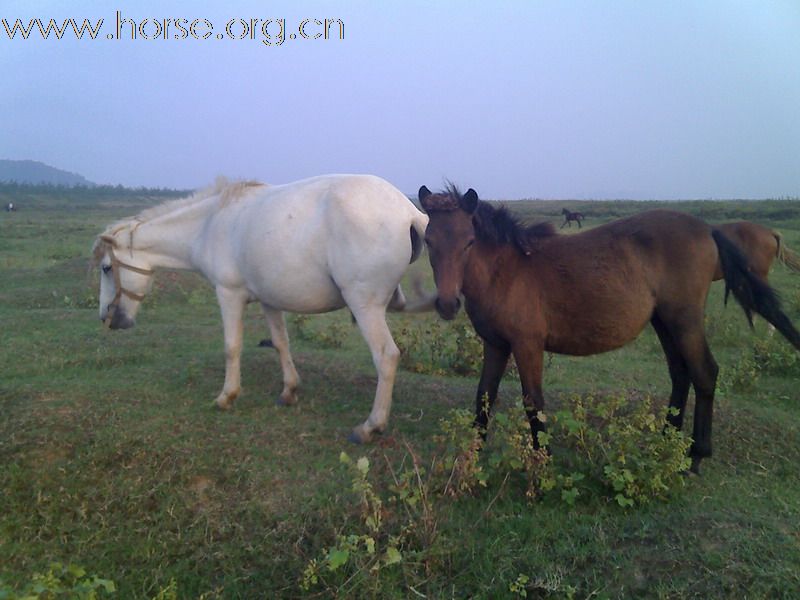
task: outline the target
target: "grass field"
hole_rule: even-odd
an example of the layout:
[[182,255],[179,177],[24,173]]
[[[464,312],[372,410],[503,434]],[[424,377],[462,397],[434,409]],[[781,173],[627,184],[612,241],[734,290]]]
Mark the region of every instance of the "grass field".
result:
[[[763,320],[751,332],[738,305],[723,306],[721,284],[715,284],[706,309],[710,344],[722,369],[715,414],[715,455],[670,498],[623,509],[606,496],[588,494],[573,506],[554,498],[528,502],[522,480],[512,476],[455,499],[439,499],[418,530],[425,543],[403,549],[402,560],[375,570],[329,572],[307,591],[299,586],[305,568],[335,545],[338,534],[356,533],[363,524],[350,470],[340,463],[340,452],[370,458],[370,483],[384,499],[384,522],[391,523],[392,468],[410,453],[428,460],[440,422],[454,408],[471,408],[477,379],[433,365],[398,372],[390,428],[377,445],[353,448],[345,439],[371,408],[376,378],[367,349],[343,312],[289,320],[295,359],[302,381],[299,404],[287,408],[274,405],[282,384],[275,352],[255,347],[267,330],[255,306],[247,311],[242,369],[244,391],[231,412],[221,413],[210,408],[225,376],[221,324],[212,290],[195,274],[162,272],[132,331],[106,332],[97,319],[96,274],[86,271],[92,241],[107,223],[164,199],[164,195],[105,192],[87,200],[60,192],[0,191],[0,205],[14,199],[21,211],[0,218],[0,579],[17,590],[54,562],[78,564],[94,575],[115,581],[119,598],[265,598],[317,597],[474,598],[800,598],[800,363],[786,342],[770,339]],[[633,400],[649,394],[663,404],[670,391],[666,365],[654,334],[647,329],[634,344],[616,352],[589,358],[550,357],[544,374],[548,411],[560,408],[571,394],[621,394]],[[790,246],[800,249],[800,203],[794,201],[669,203],[714,222],[746,218],[779,229]],[[511,205],[529,218],[559,221],[563,205],[586,214],[586,227],[665,203],[626,202],[568,203],[529,201]],[[800,323],[800,278],[776,264],[770,277],[795,323]],[[391,315],[390,326],[396,332],[435,331],[446,338],[457,325],[441,325],[434,315]],[[501,386],[501,412],[519,403],[518,382],[508,375]],[[411,269],[429,277],[425,257]]]

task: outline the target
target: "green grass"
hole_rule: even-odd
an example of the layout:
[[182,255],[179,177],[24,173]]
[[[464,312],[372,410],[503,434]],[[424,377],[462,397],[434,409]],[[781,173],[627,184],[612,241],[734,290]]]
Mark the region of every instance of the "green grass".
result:
[[[345,441],[350,429],[366,417],[374,395],[375,375],[367,350],[344,311],[290,324],[295,360],[302,379],[299,405],[287,408],[273,404],[281,389],[279,364],[273,351],[255,348],[267,329],[254,306],[247,313],[242,367],[244,392],[228,414],[210,408],[224,377],[222,329],[213,292],[194,274],[161,273],[133,331],[109,332],[100,327],[96,306],[96,276],[86,272],[93,237],[108,223],[161,198],[108,196],[83,204],[41,194],[15,214],[0,215],[0,547],[0,578],[18,588],[53,561],[81,564],[89,573],[115,581],[121,598],[150,598],[175,578],[181,598],[302,597],[298,581],[306,565],[351,526],[357,510],[338,454],[367,455],[375,466],[403,455],[406,441],[423,455],[431,451],[438,420],[454,407],[471,407],[477,377],[399,372],[389,430],[380,443],[356,449]],[[528,598],[594,597],[797,598],[800,594],[800,413],[797,370],[781,373],[763,368],[754,386],[725,384],[715,409],[715,455],[673,500],[625,510],[597,498],[571,508],[560,502],[527,503],[518,481],[445,503],[438,514],[438,537],[424,560],[409,559],[382,575],[376,597],[512,597],[511,583],[526,575]],[[568,394],[617,392],[666,398],[670,389],[666,366],[654,334],[647,329],[636,342],[619,351],[590,358],[553,357],[546,365],[545,386],[549,412],[558,409]],[[707,304],[710,342],[726,382],[753,357],[753,345],[769,336],[762,320],[751,333],[738,306],[724,307],[717,283]],[[745,218],[779,228],[790,247],[800,248],[800,205],[794,201],[668,204],[718,221]],[[652,206],[648,203],[526,203],[511,205],[531,218],[550,218],[559,225],[562,205],[585,212],[587,227]],[[776,266],[771,277],[795,323],[800,321],[800,278]],[[504,407],[518,402],[519,382],[507,376],[500,390]],[[414,328],[436,316],[392,316],[391,329]],[[375,469],[375,485],[385,492],[389,483],[384,469]],[[335,591],[319,589],[308,594],[326,597]],[[426,263],[413,266],[427,275]]]

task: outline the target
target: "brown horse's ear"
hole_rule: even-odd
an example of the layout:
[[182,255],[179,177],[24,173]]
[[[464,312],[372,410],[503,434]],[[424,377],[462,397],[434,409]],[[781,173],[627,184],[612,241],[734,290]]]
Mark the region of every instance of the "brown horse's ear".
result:
[[111,236],[107,235],[101,235],[100,238],[102,241],[112,246],[112,247],[116,247],[117,243],[115,239]]
[[475,212],[479,199],[477,194],[474,189],[470,188],[462,197],[461,200],[460,205],[462,209],[471,214]]
[[428,188],[424,185],[419,188],[418,194],[418,198],[420,203],[424,210],[428,211],[429,207],[426,201],[432,194]]

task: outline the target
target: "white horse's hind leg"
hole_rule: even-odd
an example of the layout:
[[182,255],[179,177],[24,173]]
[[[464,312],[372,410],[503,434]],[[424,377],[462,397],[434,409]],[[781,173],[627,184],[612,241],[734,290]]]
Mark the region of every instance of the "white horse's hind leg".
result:
[[291,405],[297,402],[296,391],[299,384],[299,378],[294,365],[290,351],[287,331],[283,312],[272,309],[262,304],[263,311],[269,327],[273,345],[279,354],[282,371],[283,383],[283,389],[277,402],[282,405]]
[[222,315],[224,331],[224,340],[226,364],[225,382],[222,391],[215,401],[216,406],[222,409],[228,409],[240,393],[240,360],[242,347],[243,329],[242,319],[247,300],[247,296],[238,291],[217,286],[216,291]]
[[384,306],[371,306],[361,307],[350,304],[351,309],[358,323],[360,330],[370,349],[378,375],[378,382],[373,407],[368,419],[362,424],[356,427],[349,437],[350,441],[357,443],[363,443],[368,442],[372,439],[374,432],[382,432],[386,427],[391,408],[393,387],[400,354],[386,323]]

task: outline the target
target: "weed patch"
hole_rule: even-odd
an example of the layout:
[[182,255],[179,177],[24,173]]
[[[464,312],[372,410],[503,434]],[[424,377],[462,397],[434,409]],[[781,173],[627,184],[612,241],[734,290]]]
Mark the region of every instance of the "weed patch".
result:
[[[544,447],[535,449],[524,410],[513,409],[495,416],[490,439],[484,448],[468,411],[455,410],[441,421],[434,451],[425,459],[406,441],[399,457],[381,453],[387,469],[382,479],[372,471],[370,461],[365,455],[355,461],[342,452],[340,460],[350,473],[352,498],[356,502],[350,518],[332,535],[336,541],[308,561],[298,583],[302,591],[322,589],[335,596],[379,597],[387,579],[422,582],[444,548],[457,546],[457,540],[444,539],[438,526],[454,502],[467,498],[482,498],[488,513],[499,498],[516,495],[519,489],[534,511],[537,501],[556,503],[572,510],[580,501],[616,505],[622,509],[670,498],[686,484],[682,473],[690,466],[686,455],[690,442],[679,432],[663,425],[667,410],[656,410],[649,398],[632,403],[621,397],[574,397],[552,420],[550,433],[540,433],[540,441],[559,447],[552,456]],[[510,592],[523,597],[529,583],[540,589],[545,582],[521,575],[507,585]]]

